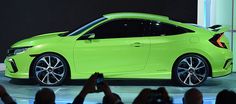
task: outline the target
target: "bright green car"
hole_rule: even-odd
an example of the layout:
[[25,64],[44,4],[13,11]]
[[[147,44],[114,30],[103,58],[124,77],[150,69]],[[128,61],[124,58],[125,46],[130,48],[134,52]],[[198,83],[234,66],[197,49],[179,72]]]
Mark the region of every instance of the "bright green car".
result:
[[178,22],[171,20],[167,17],[152,14],[140,13],[112,13],[103,16],[100,18],[74,31],[48,33],[23,40],[16,43],[8,50],[8,55],[5,60],[6,67],[5,76],[12,78],[33,78],[41,85],[60,85],[67,79],[85,79],[95,72],[104,73],[104,78],[118,78],[127,79],[131,78],[148,79],[171,79],[183,86],[197,86],[201,84],[209,77],[217,77],[224,76],[231,73],[232,69],[232,53],[230,49],[229,42],[224,35],[225,29],[218,25],[208,28],[204,28],[193,25]]

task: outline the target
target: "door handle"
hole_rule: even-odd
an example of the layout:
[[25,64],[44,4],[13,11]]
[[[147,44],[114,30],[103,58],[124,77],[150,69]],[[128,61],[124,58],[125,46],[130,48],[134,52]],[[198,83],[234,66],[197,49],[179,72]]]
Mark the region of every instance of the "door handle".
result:
[[141,43],[140,42],[136,42],[132,44],[134,45],[132,46],[137,47],[141,47]]

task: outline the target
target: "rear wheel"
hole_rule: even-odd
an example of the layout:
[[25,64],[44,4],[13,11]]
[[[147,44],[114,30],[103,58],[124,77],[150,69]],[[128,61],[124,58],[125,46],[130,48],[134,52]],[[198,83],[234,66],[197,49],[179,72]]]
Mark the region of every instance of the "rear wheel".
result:
[[198,55],[193,54],[189,54],[181,57],[176,61],[173,71],[174,73],[174,77],[175,81],[176,81],[180,84],[184,86],[190,86],[188,87],[198,86],[202,84],[207,78],[209,73],[209,66],[206,61],[205,59]]
[[46,85],[50,86],[59,85],[63,83],[67,76],[68,69],[67,64],[63,58],[58,55],[49,53],[48,54],[44,54],[38,57],[34,62],[32,72],[34,77],[40,85]]

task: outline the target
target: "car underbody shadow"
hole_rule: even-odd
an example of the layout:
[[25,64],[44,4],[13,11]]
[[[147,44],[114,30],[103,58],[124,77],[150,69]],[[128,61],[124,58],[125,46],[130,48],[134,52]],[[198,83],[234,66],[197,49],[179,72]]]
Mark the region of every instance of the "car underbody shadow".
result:
[[[110,84],[108,85],[115,86],[167,86],[180,87],[184,87],[182,86],[181,86],[174,81],[172,80],[164,80],[154,79],[156,80],[150,79],[125,79],[127,80],[121,79],[104,79]],[[65,81],[64,85],[85,85],[83,84],[87,81],[85,80],[70,80],[66,82]],[[202,86],[216,86],[221,85],[221,82],[220,82],[216,80],[210,80],[212,79],[208,80],[201,85]]]
[[[179,87],[179,85],[175,82],[171,80],[158,80],[140,79],[125,79],[127,80],[121,79],[105,79],[109,84],[111,86],[168,86]],[[11,79],[10,78],[9,83],[19,85],[38,85],[37,82],[31,79]],[[65,86],[83,86],[86,81],[86,80],[82,79],[84,80],[68,80],[62,84]],[[221,82],[216,80],[210,80],[212,79],[208,80],[200,86],[216,86],[221,85]]]
[[37,85],[37,82],[31,79],[10,79],[9,83],[19,85]]

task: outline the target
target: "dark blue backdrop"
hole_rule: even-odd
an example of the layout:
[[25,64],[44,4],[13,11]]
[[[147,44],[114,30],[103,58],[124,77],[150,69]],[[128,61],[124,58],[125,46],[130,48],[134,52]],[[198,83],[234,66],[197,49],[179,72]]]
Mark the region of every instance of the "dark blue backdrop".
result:
[[62,31],[74,29],[99,17],[103,14],[114,12],[142,12],[153,13],[161,15],[169,16],[171,19],[183,22],[188,22],[197,23],[197,0],[2,0],[0,3],[0,50],[0,62],[4,62],[3,61],[6,55],[6,50],[14,43],[22,39],[33,36],[38,34],[57,31]]

